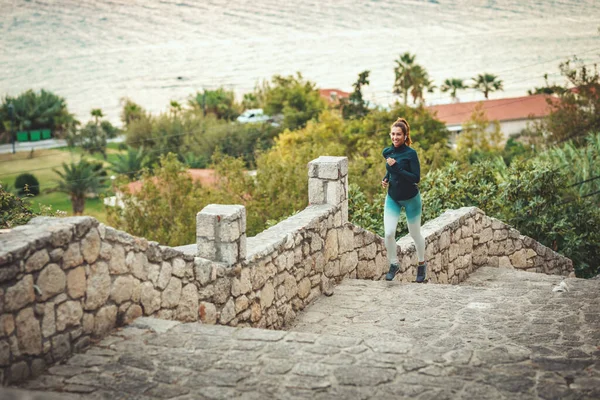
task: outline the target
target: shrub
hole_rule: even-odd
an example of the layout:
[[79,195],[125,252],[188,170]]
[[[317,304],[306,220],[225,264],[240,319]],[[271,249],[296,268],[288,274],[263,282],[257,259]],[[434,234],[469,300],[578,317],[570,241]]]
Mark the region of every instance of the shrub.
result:
[[39,182],[37,178],[33,174],[27,173],[23,173],[17,177],[14,186],[18,190],[18,194],[22,196],[28,194],[32,194],[30,195],[36,196],[40,193]]

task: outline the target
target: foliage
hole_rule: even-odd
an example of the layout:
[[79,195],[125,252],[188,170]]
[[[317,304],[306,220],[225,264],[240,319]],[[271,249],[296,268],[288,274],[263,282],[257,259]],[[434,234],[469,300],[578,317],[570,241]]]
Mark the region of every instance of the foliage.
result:
[[235,102],[234,92],[221,87],[215,90],[209,90],[205,89],[201,92],[196,92],[188,101],[188,105],[194,109],[201,111],[203,115],[212,114],[216,116],[216,118],[231,121],[238,117],[242,111],[241,106]]
[[532,150],[530,146],[526,146],[515,138],[511,137],[506,142],[502,156],[506,165],[510,165],[513,159],[522,159],[526,157],[532,153]]
[[503,136],[500,130],[500,125],[498,121],[489,121],[483,108],[483,102],[480,102],[475,108],[469,120],[464,123],[456,144],[457,158],[466,160],[473,162],[478,159],[487,158],[492,155],[497,154],[502,150],[503,140]]
[[428,73],[425,68],[420,65],[415,63],[416,55],[405,52],[395,61],[396,65],[394,69],[395,79],[393,90],[394,93],[402,96],[404,104],[408,105],[408,94],[410,93],[415,104],[424,102],[424,92],[432,93],[435,87],[429,77]]
[[17,176],[14,185],[18,191],[18,195],[23,196],[27,194],[34,196],[39,195],[40,191],[40,185],[38,179],[32,174],[28,173],[24,173]]
[[117,174],[125,175],[129,181],[137,180],[142,174],[144,168],[150,168],[149,159],[143,146],[138,149],[135,149],[131,147],[127,147],[127,150],[125,154],[116,154],[116,160],[108,161],[111,165],[109,169]]
[[596,133],[586,136],[586,146],[577,147],[573,141],[566,142],[563,146],[552,148],[541,154],[542,158],[547,160],[557,167],[565,171],[566,180],[567,184],[576,185],[579,195],[583,196],[600,190],[600,173],[600,133]]
[[6,229],[25,224],[34,217],[42,215],[45,216],[63,216],[64,213],[54,210],[50,207],[40,205],[40,211],[38,212],[34,211],[29,201],[25,198],[18,197],[9,191],[2,185],[0,185],[0,229]]
[[80,147],[91,155],[99,152],[105,160],[107,157],[106,151],[108,139],[116,137],[120,131],[120,130],[114,127],[109,121],[100,119],[104,116],[101,109],[92,109],[90,114],[93,118],[93,121],[89,121],[84,127],[77,131],[72,131],[66,136],[68,147]]
[[134,194],[129,192],[124,182],[121,186],[123,207],[111,207],[108,211],[108,221],[113,226],[131,233],[166,245],[173,246],[195,243],[196,231],[196,214],[209,203],[209,191],[203,189],[200,184],[194,182],[189,174],[185,173],[185,166],[178,161],[175,154],[170,154],[160,157],[159,162],[153,174],[146,170],[141,178],[142,186],[140,190]]
[[560,68],[561,74],[566,78],[567,82],[565,90],[558,94],[557,100],[553,98],[548,98],[548,102],[552,110],[550,114],[540,123],[533,128],[533,135],[542,138],[542,143],[547,145],[561,143],[571,139],[576,146],[584,144],[586,136],[591,132],[600,132],[600,76],[595,65],[592,70],[575,57],[571,60],[561,63]]
[[455,78],[451,78],[445,80],[443,85],[440,87],[440,91],[444,93],[446,92],[450,92],[450,95],[454,102],[458,102],[457,91],[467,89],[464,83],[464,79]]
[[5,96],[0,106],[0,136],[10,140],[7,133],[10,129],[11,120],[9,110],[9,105],[12,104],[14,109],[15,131],[39,129],[49,129],[53,131],[55,136],[60,136],[74,128],[78,123],[73,114],[68,111],[65,99],[51,92],[42,89],[39,93],[32,90],[26,91],[15,97]]
[[360,73],[356,82],[353,84],[354,90],[350,95],[348,99],[340,98],[340,103],[342,106],[342,115],[344,119],[350,119],[363,118],[369,111],[367,107],[368,103],[363,98],[362,91],[362,87],[370,83],[368,79],[370,71],[367,70]]
[[503,90],[503,81],[499,79],[497,75],[486,73],[482,73],[484,74],[479,74],[473,78],[472,77],[473,83],[472,88],[481,91],[486,99],[490,98],[489,97],[489,93],[501,90]]
[[92,163],[82,158],[77,163],[71,162],[70,164],[62,163],[62,170],[54,169],[61,179],[59,180],[57,190],[66,193],[70,196],[73,209],[73,214],[80,215],[84,212],[86,194],[96,194],[101,187],[103,170],[99,168],[97,163]]
[[[383,220],[384,205],[386,194],[383,188],[381,193],[377,194],[371,202],[369,200],[357,184],[351,183],[349,187],[348,201],[349,217],[350,222],[354,224],[384,237]],[[398,228],[400,232],[407,232],[405,220],[400,219]]]
[[320,113],[326,108],[326,103],[320,96],[319,92],[314,83],[303,79],[305,78],[299,72],[295,75],[286,76],[275,75],[270,82],[264,82],[262,86],[257,88],[257,92],[256,96],[261,99],[261,103],[266,114],[271,115],[283,114],[283,127],[292,130],[298,129],[306,126],[307,122],[317,118]]
[[94,122],[90,121],[78,131],[70,133],[67,137],[67,143],[69,147],[80,147],[91,155],[98,153],[102,155],[105,160],[107,157],[106,151],[108,136],[102,127]]
[[36,215],[32,210],[30,204],[25,200],[5,190],[5,188],[0,184],[0,228],[4,229],[25,224]]
[[550,84],[548,81],[548,73],[544,74],[545,86],[537,87],[533,89],[528,90],[528,94],[531,95],[544,94],[549,95],[556,94],[560,94],[564,93],[567,89],[562,86],[555,84]]
[[120,116],[123,126],[127,129],[132,122],[139,119],[143,118],[146,114],[145,110],[139,105],[134,102],[128,98],[122,98],[121,102],[123,106]]

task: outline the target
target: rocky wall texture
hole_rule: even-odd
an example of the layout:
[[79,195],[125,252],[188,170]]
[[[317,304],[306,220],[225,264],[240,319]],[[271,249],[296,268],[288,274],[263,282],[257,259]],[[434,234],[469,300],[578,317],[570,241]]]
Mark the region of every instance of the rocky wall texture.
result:
[[[431,283],[447,283],[456,284],[465,280],[471,272],[482,266],[487,266],[569,276],[574,276],[573,264],[571,260],[557,253],[529,237],[522,235],[512,227],[494,218],[486,216],[481,210],[475,207],[466,207],[456,210],[448,210],[439,217],[424,224],[422,230],[426,245],[425,257],[428,263],[428,277]],[[381,237],[348,223],[347,228],[355,231],[355,246],[359,253],[358,278],[367,279],[382,279],[388,269],[385,247]],[[413,282],[416,276],[417,257],[413,239],[408,235],[397,241],[398,258],[401,262],[401,267],[395,279],[406,282]]]
[[48,218],[39,217],[0,236],[0,382],[14,382],[41,373],[46,367],[63,359],[87,346],[92,340],[106,336],[118,325],[126,324],[143,314],[194,322],[198,317],[198,294],[193,272],[193,257],[177,251],[105,226],[92,217]]

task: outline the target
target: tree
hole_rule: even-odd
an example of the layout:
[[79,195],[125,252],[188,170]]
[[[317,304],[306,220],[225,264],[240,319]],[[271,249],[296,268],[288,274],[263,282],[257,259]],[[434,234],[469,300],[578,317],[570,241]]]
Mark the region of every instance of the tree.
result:
[[91,111],[91,115],[94,119],[95,124],[98,125],[100,124],[100,119],[105,116],[104,115],[101,109],[97,108],[99,109],[92,109]]
[[370,83],[368,79],[370,71],[367,70],[360,73],[356,82],[353,84],[354,90],[350,95],[348,99],[339,99],[342,106],[342,114],[344,119],[359,118],[363,118],[368,113],[367,102],[364,101],[362,93],[362,87]]
[[121,102],[123,106],[120,117],[126,130],[128,128],[132,121],[139,120],[145,116],[145,110],[139,105],[134,102],[128,98],[122,98]]
[[567,80],[564,91],[555,97],[548,97],[547,101],[551,110],[550,114],[540,123],[534,126],[533,130],[534,134],[542,138],[542,142],[547,145],[561,143],[572,139],[576,147],[585,144],[585,138],[589,133],[600,132],[600,76],[596,66],[590,68],[577,58],[572,59],[560,64],[561,73]]
[[65,99],[49,91],[42,89],[39,93],[29,90],[15,97],[7,96],[3,99],[0,108],[0,136],[6,140],[10,139],[7,134],[10,130],[10,125],[11,121],[9,112],[8,105],[12,104],[14,108],[15,130],[49,129],[53,131],[55,136],[60,136],[75,128],[79,122],[75,119],[74,115],[68,111]]
[[117,154],[116,159],[114,160],[109,160],[110,165],[110,170],[118,174],[127,176],[128,180],[132,181],[135,180],[142,175],[144,168],[150,168],[149,159],[143,146],[137,149],[128,146],[126,154]]
[[440,91],[444,93],[449,92],[451,97],[454,102],[458,102],[459,100],[457,96],[457,90],[463,90],[467,88],[464,84],[464,80],[457,78],[451,78],[445,80],[443,85],[440,87]]
[[408,51],[399,56],[399,58],[395,61],[396,65],[394,69],[395,77],[393,92],[403,97],[404,104],[408,105],[408,94],[410,89],[413,85],[412,78],[412,72],[415,65],[415,61],[416,55],[412,55]]
[[201,92],[197,92],[188,99],[188,105],[196,110],[202,111],[203,114],[214,114],[218,119],[222,119],[230,121],[233,120],[239,116],[241,112],[241,106],[235,102],[234,92],[221,87],[215,90],[209,90],[205,89]]
[[262,86],[258,88],[257,97],[263,99],[263,107],[266,114],[274,116],[278,114],[283,114],[283,128],[293,130],[305,127],[309,120],[318,119],[319,114],[326,108],[326,103],[321,97],[315,83],[308,81],[303,78],[302,74],[298,72],[295,76],[291,75],[287,77],[278,75],[274,76],[270,82],[264,82]]
[[489,121],[483,108],[483,104],[481,101],[475,108],[469,120],[465,122],[459,135],[456,144],[456,148],[459,158],[466,159],[472,161],[482,155],[488,155],[491,153],[499,153],[503,148],[503,136],[500,129],[500,125],[498,121]]
[[80,215],[84,212],[86,195],[97,192],[100,188],[102,184],[101,176],[103,171],[98,169],[97,165],[93,164],[82,158],[81,158],[78,163],[72,162],[68,164],[62,162],[62,170],[54,169],[61,179],[59,180],[57,190],[61,192],[67,193],[70,197],[72,204],[73,214]]
[[489,97],[489,93],[500,90],[504,90],[502,80],[499,80],[497,76],[492,74],[485,73],[483,74],[479,74],[475,77],[471,79],[474,81],[472,88],[481,91],[486,99],[490,98]]
[[[123,207],[112,207],[107,210],[109,223],[118,229],[124,230],[134,235],[143,237],[170,246],[174,246],[195,243],[196,231],[195,219],[198,212],[210,202],[209,192],[193,181],[190,175],[185,172],[185,166],[178,161],[176,155],[172,153],[161,157],[158,165],[154,172],[145,171],[141,178],[142,186],[140,190],[134,194],[129,192],[126,185],[121,185]],[[220,202],[215,197],[214,202]]]
[[415,65],[411,72],[411,77],[412,85],[410,91],[412,97],[415,104],[424,102],[424,92],[433,93],[435,86],[429,78],[428,72],[420,65]]

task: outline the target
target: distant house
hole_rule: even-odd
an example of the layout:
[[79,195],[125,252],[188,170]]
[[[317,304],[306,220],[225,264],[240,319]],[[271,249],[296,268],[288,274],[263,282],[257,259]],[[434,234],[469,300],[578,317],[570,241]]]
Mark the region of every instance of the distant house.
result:
[[319,89],[320,96],[331,106],[336,106],[342,98],[349,98],[350,93],[337,89]]
[[427,109],[436,115],[439,120],[445,123],[448,130],[454,133],[454,137],[462,132],[462,127],[471,117],[476,106],[481,103],[487,118],[491,121],[497,120],[500,124],[501,130],[506,138],[521,132],[530,122],[538,120],[546,116],[550,113],[551,108],[547,101],[548,98],[553,102],[558,101],[556,97],[542,94],[520,97],[499,99],[429,106]]

